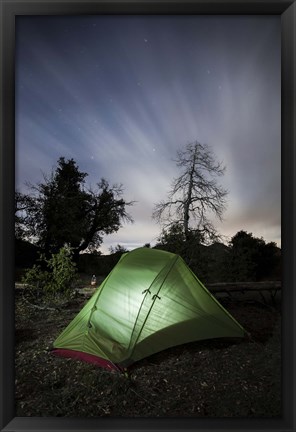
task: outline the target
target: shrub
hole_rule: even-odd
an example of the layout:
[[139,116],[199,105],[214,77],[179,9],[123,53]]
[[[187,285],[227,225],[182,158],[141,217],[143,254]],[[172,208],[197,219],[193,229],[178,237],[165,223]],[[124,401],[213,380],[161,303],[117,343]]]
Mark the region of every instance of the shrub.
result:
[[[73,261],[73,253],[71,248],[65,245],[57,254],[52,254],[51,258],[47,259],[44,255],[40,254],[39,260],[40,264],[35,264],[32,268],[27,270],[23,278],[23,283],[27,284],[27,293],[36,300],[46,299],[55,299],[63,297],[70,298],[73,292],[74,286],[78,279],[77,274],[76,265]],[[45,269],[43,269],[45,263]]]

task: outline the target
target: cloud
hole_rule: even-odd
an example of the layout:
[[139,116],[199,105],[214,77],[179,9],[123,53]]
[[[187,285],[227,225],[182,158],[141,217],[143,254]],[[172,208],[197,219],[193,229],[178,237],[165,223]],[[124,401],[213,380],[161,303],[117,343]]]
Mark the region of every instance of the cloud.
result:
[[35,182],[42,180],[40,171],[49,172],[60,156],[75,159],[81,170],[89,174],[87,181],[94,186],[103,176],[112,183],[124,183],[126,200],[137,200],[131,211],[136,223],[106,238],[106,242],[137,244],[157,237],[160,229],[151,219],[154,204],[167,196],[172,181],[179,173],[173,161],[177,150],[195,140],[211,145],[217,158],[225,163],[227,170],[220,183],[229,190],[228,208],[224,223],[216,225],[225,233],[249,227],[280,239],[280,20],[275,17],[148,17],[99,17],[31,17],[18,18],[16,100],[16,148],[17,184],[21,185],[26,179]]

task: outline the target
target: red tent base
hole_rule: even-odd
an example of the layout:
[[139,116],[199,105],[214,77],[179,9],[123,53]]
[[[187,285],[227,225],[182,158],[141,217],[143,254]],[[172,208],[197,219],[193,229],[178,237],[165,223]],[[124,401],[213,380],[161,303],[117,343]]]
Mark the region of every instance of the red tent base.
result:
[[112,362],[102,358],[91,354],[79,351],[72,350],[59,348],[58,348],[51,350],[52,354],[59,356],[68,358],[72,358],[83,361],[89,363],[91,363],[109,370],[115,370],[113,371],[124,373],[125,371],[123,368],[113,363]]

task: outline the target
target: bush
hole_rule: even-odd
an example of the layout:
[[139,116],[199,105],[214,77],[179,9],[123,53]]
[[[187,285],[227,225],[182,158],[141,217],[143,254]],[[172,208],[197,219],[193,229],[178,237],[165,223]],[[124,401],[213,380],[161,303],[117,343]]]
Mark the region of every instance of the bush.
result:
[[[73,261],[73,253],[70,247],[65,246],[58,251],[58,253],[52,255],[50,259],[46,259],[44,255],[40,254],[39,260],[40,264],[35,264],[32,268],[27,270],[23,278],[23,283],[27,285],[27,293],[36,300],[47,299],[51,299],[51,300],[63,297],[70,298],[73,293],[74,286],[78,279],[77,274],[76,265]],[[46,269],[43,269],[44,264],[46,265]]]

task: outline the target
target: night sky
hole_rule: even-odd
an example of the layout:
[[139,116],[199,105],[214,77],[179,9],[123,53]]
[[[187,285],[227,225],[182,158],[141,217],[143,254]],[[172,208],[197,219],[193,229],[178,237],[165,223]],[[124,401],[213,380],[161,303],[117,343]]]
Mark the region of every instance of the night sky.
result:
[[227,209],[222,223],[214,223],[221,233],[230,237],[242,229],[280,245],[281,228],[280,163],[281,152],[280,121],[280,17],[274,16],[97,16],[40,17],[17,17],[16,37],[16,187],[26,193],[25,182],[37,183],[54,168],[60,156],[75,159],[81,171],[88,172],[87,183],[93,186],[104,176],[110,183],[122,183],[124,187],[124,198],[137,201],[130,211],[136,223],[127,224],[114,235],[105,236],[101,250],[107,253],[110,246],[122,245],[129,249],[148,243],[154,244],[160,232],[160,227],[151,219],[154,204],[166,197],[173,179],[179,172],[173,160],[177,152],[190,142],[197,141],[211,146],[218,160],[226,164],[226,173],[219,183],[229,191]]

